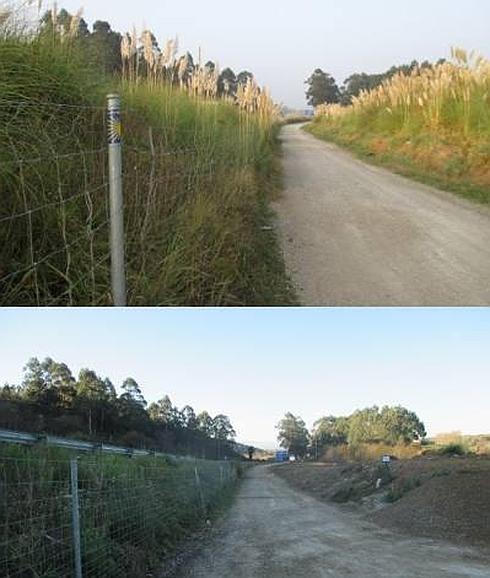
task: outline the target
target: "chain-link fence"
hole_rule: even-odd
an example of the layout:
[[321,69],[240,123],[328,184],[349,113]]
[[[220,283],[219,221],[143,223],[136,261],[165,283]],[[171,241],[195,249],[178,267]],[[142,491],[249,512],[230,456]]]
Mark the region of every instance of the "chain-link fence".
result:
[[0,575],[6,578],[105,577],[136,577],[150,575],[161,566],[162,561],[182,538],[209,518],[230,495],[237,480],[239,467],[236,463],[152,456],[145,457],[89,454],[75,457],[62,451],[45,448],[24,448],[5,445],[0,452]]

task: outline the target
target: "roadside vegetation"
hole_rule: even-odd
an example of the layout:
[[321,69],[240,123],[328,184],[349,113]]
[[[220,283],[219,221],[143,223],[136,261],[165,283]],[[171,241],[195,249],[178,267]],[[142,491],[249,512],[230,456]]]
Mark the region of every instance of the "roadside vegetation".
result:
[[220,71],[215,63],[196,61],[190,53],[179,55],[177,41],[169,40],[162,48],[150,30],[121,35],[106,22],[95,22],[92,32],[81,16],[53,8],[40,17],[40,25],[27,25],[20,13],[5,4],[0,21],[0,70],[4,79],[0,88],[0,185],[3,192],[0,204],[0,302],[4,305],[102,305],[111,304],[105,116],[105,96],[116,91],[122,95],[126,258],[130,305],[288,305],[295,301],[270,222],[269,200],[279,188],[280,176],[276,159],[279,112],[266,90],[258,86],[250,72]]
[[400,453],[399,457],[415,456],[426,439],[425,425],[415,413],[400,406],[386,406],[382,408],[374,407],[358,410],[348,416],[325,416],[316,421],[310,433],[307,428],[304,421],[299,417],[289,413],[277,424],[279,444],[298,458],[310,457],[318,460],[324,457],[333,458],[359,460],[374,458],[387,454]]
[[[189,534],[209,524],[230,503],[241,474],[239,463],[196,460],[180,460],[155,457],[131,457],[88,454],[78,456],[78,466],[82,567],[84,576],[112,578],[158,575],[166,559],[173,556],[177,548]],[[72,576],[74,567],[70,497],[70,459],[75,456],[67,451],[41,447],[27,448],[3,444],[0,448],[1,479],[0,488],[4,498],[0,505],[1,532],[0,555],[3,576]]]
[[271,470],[295,487],[321,500],[337,503],[350,503],[375,522],[407,533],[451,540],[486,547],[490,536],[488,522],[490,498],[488,479],[490,472],[490,435],[466,436],[458,432],[444,433],[428,439],[424,424],[416,414],[400,406],[380,408],[376,406],[357,411],[348,416],[327,416],[317,420],[310,432],[301,417],[288,413],[277,425],[279,444],[297,459],[293,463],[277,465]]
[[321,71],[312,77],[309,90],[310,101],[316,108],[316,117],[307,130],[316,136],[345,146],[364,157],[407,175],[455,192],[479,202],[489,204],[490,197],[490,61],[459,49],[454,49],[450,61],[441,60],[436,64],[414,62],[410,66],[394,68],[382,75],[354,75],[347,80],[343,88],[339,89],[332,78]]
[[198,413],[189,405],[181,409],[174,406],[168,396],[163,396],[158,402],[148,405],[136,380],[130,376],[117,388],[109,378],[100,376],[92,370],[85,368],[75,377],[67,365],[48,358],[42,361],[33,358],[25,365],[22,383],[18,385],[8,384],[0,388],[0,428],[40,434],[48,434],[100,442],[108,442],[132,448],[155,450],[168,453],[211,459],[238,458],[234,442],[235,432],[229,418],[222,414],[212,417],[206,410]]

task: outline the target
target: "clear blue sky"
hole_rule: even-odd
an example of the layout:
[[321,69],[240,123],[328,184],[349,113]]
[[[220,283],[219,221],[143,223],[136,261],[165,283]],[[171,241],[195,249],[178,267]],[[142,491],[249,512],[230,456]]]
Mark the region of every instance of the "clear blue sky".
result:
[[490,35],[487,30],[490,19],[490,2],[486,0],[308,0],[248,0],[242,3],[220,0],[187,0],[180,2],[164,0],[140,0],[134,2],[115,0],[59,0],[58,4],[72,11],[84,6],[86,18],[90,23],[96,19],[109,20],[117,30],[128,30],[133,25],[150,27],[160,39],[178,34],[182,47],[196,53],[200,45],[206,57],[237,70],[250,69],[255,72],[259,80],[272,88],[274,97],[288,105],[304,107],[304,81],[315,68],[320,67],[332,73],[340,83],[353,72],[381,72],[394,64],[426,59],[433,60],[449,55],[449,48],[454,45],[477,50],[485,56],[490,56]]
[[154,401],[168,394],[179,407],[189,403],[196,409],[228,414],[237,428],[240,440],[270,445],[275,441],[275,425],[286,411],[292,411],[305,419],[309,425],[324,414],[342,415],[372,404],[402,404],[416,411],[425,422],[430,433],[458,430],[468,433],[490,432],[490,310],[345,309],[209,310],[92,310],[0,309],[0,382],[19,383],[24,363],[32,356],[53,358],[65,362],[76,372],[83,367],[89,367],[120,384],[126,376],[132,376],[139,382],[148,401]]

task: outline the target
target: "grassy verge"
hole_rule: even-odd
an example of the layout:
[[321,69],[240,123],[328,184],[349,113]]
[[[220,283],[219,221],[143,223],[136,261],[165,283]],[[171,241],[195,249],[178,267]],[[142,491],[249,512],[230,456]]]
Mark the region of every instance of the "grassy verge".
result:
[[[224,511],[230,504],[241,474],[240,465],[229,462],[160,458],[84,455],[79,458],[79,481],[82,564],[84,575],[96,577],[140,577],[157,570],[164,559],[172,554],[184,538]],[[2,575],[70,576],[74,566],[70,500],[71,490],[70,485],[69,452],[49,448],[20,448],[16,446],[1,446],[0,453],[2,501],[0,507]]]
[[[380,132],[367,126],[363,127],[346,119],[335,121],[320,118],[315,120],[305,128],[309,132],[320,139],[335,143],[350,150],[363,160],[389,169],[420,182],[455,193],[471,200],[485,204],[490,204],[490,180],[484,171],[483,158],[490,154],[488,143],[477,143],[468,150],[457,138],[426,132],[414,134],[403,132],[392,133],[388,132]],[[473,167],[467,157],[472,155],[478,156],[479,160]]]
[[453,49],[451,59],[428,67],[418,68],[407,74],[397,74],[370,91],[362,91],[347,108],[339,105],[320,105],[316,111],[317,117],[307,129],[317,137],[333,141],[352,150],[359,155],[408,176],[456,193],[467,198],[486,204],[490,203],[490,111],[489,102],[490,76],[490,61],[459,49]]
[[41,39],[27,41],[13,37],[0,38],[0,70],[4,80],[0,86],[0,220],[0,292],[2,305],[104,305],[111,304],[108,235],[108,201],[104,95],[118,90],[123,96],[125,226],[129,301],[131,305],[221,306],[226,305],[289,305],[295,302],[275,237],[269,232],[270,218],[268,201],[275,186],[274,165],[277,152],[277,127],[252,114],[243,113],[232,103],[188,96],[177,88],[142,80],[130,83],[87,69],[81,53],[69,46]]

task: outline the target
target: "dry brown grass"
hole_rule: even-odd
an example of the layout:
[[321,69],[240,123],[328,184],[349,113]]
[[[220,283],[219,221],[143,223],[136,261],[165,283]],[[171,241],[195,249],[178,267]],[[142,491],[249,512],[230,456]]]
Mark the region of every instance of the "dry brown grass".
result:
[[400,459],[409,459],[421,454],[421,446],[417,445],[399,445],[393,446],[386,444],[360,444],[358,445],[350,445],[330,446],[323,454],[322,459],[328,461],[350,461],[363,462],[380,460],[383,455],[389,455],[394,456]]

